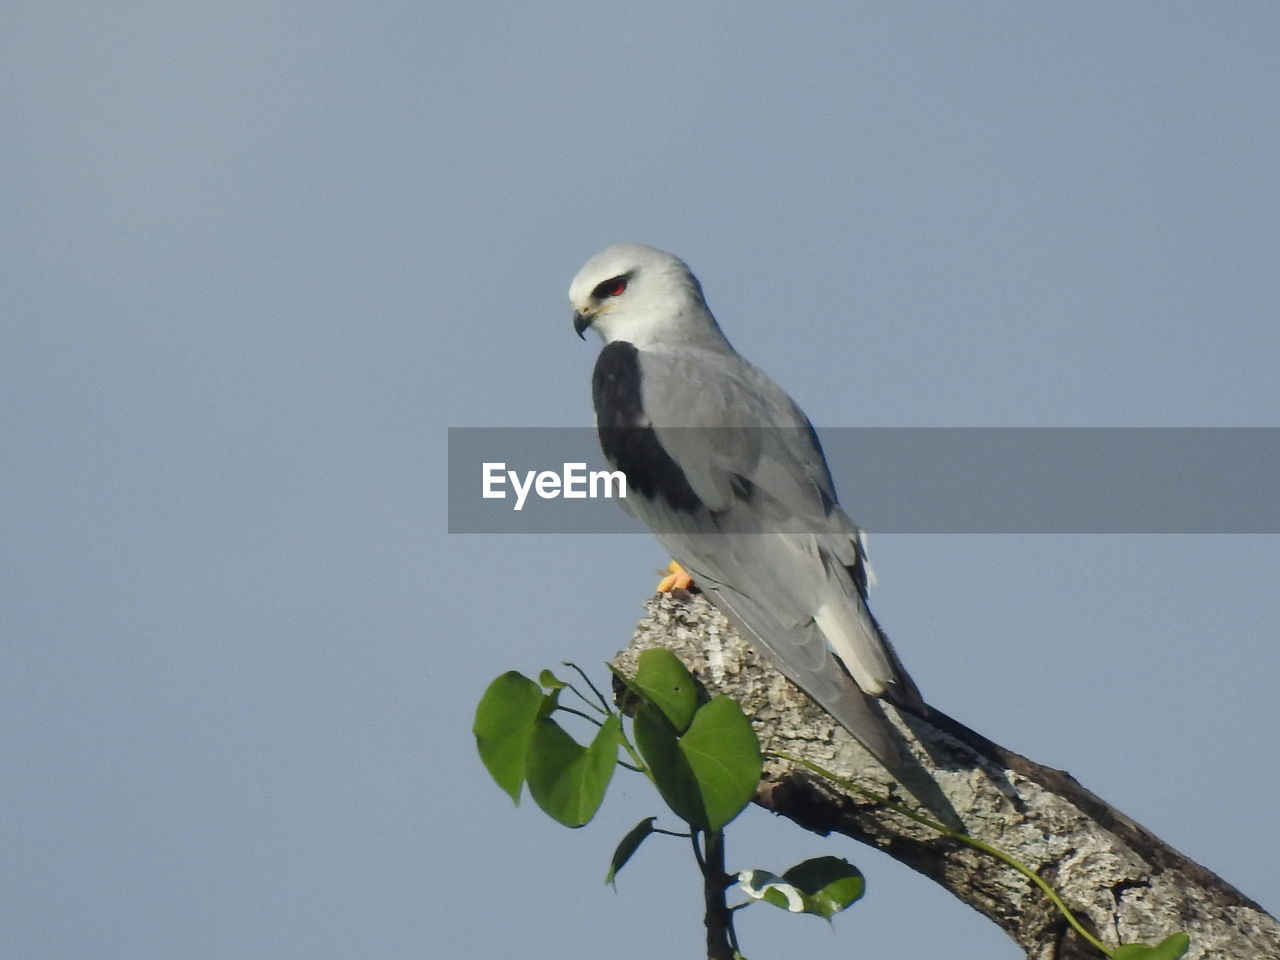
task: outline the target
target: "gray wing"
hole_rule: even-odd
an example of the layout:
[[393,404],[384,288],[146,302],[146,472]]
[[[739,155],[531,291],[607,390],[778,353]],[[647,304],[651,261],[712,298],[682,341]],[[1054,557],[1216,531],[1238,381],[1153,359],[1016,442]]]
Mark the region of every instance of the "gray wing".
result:
[[882,697],[923,711],[925,706],[865,604],[866,569],[859,528],[839,508],[824,457],[805,415],[768,377],[733,353],[652,350],[639,353],[644,413],[663,452],[676,464],[695,498],[632,497],[630,506],[722,611],[785,674],[830,712],[883,762],[898,757],[874,697]]

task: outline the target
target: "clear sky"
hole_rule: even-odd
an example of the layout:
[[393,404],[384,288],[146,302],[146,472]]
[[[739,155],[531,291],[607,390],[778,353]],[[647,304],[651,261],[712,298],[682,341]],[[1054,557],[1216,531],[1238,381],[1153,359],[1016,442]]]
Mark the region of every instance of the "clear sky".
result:
[[[693,956],[702,942],[694,872],[682,845],[645,847],[613,893],[600,882],[616,838],[659,805],[642,783],[625,780],[596,823],[573,833],[510,801],[483,775],[468,732],[475,700],[494,674],[573,660],[591,668],[625,643],[664,557],[648,536],[450,536],[445,533],[445,427],[587,425],[595,345],[573,337],[565,290],[583,260],[609,242],[639,239],[689,260],[734,345],[788,387],[819,426],[1278,426],[1280,341],[1280,7],[1266,3],[604,3],[75,3],[9,3],[0,17],[0,203],[0,850],[0,956],[28,959]],[[1257,839],[1280,791],[1276,766],[1280,537],[881,535],[873,534],[874,606],[929,700],[999,742],[1078,776],[1087,786],[1273,910],[1280,907],[1273,846]],[[1011,942],[942,892],[870,850],[752,812],[729,835],[730,866],[780,868],[819,852],[849,856],[868,872],[871,894],[834,926],[754,908],[741,923],[752,960],[811,955],[1018,957]],[[835,479],[856,518],[857,476]]]

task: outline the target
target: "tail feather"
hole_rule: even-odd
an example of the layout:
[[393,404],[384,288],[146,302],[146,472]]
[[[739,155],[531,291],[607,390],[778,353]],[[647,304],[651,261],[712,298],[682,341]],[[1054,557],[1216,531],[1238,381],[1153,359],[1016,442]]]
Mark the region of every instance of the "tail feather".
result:
[[794,656],[787,656],[786,642],[789,632],[750,599],[726,587],[704,583],[700,584],[713,604],[725,614],[743,636],[780,672],[798,686],[834,718],[881,763],[893,773],[902,767],[903,758],[888,721],[874,698],[863,692],[834,656],[828,655],[826,663],[813,669],[801,665]]
[[[954,829],[964,829],[956,811],[939,787],[911,755],[901,735],[888,719],[877,699],[863,692],[834,655],[828,653],[826,666],[810,670],[800,664],[795,656],[787,656],[785,642],[790,633],[750,599],[731,589],[702,580],[700,584],[705,594],[757,651],[828,713],[928,810]],[[903,694],[919,707],[914,711],[925,717],[928,711],[914,685],[903,671],[888,642],[884,639],[884,647],[900,678],[890,689],[890,694],[896,694],[901,683]],[[807,629],[814,630],[817,626],[811,623]]]
[[819,607],[813,618],[830,647],[853,678],[862,692],[870,696],[884,699],[923,714],[927,709],[916,686],[904,669],[890,642],[869,610],[860,600],[843,592]]

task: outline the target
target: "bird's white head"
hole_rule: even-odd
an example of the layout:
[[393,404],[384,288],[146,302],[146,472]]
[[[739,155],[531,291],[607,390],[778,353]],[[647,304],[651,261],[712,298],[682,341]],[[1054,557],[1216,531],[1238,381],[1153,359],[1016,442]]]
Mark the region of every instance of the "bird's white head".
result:
[[655,343],[670,344],[705,342],[723,343],[724,339],[705,302],[700,285],[685,263],[673,255],[646,245],[629,243],[610,246],[588,260],[571,283],[569,296],[574,312],[574,328],[582,337],[588,327],[594,328],[606,342],[625,340],[641,348]]

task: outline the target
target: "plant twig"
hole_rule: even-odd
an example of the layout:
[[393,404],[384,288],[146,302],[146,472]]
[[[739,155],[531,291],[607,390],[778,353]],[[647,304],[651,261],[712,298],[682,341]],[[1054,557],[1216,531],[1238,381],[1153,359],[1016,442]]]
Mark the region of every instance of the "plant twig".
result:
[[996,858],[1032,881],[1045,895],[1073,929],[1084,939],[1107,957],[1113,954],[1103,943],[1084,927],[1051,886],[1033,870],[1000,849],[947,826],[908,808],[888,797],[867,789],[827,770],[812,761],[781,752],[770,752],[771,756],[801,765],[843,788],[858,793],[907,818],[935,830],[941,834]]
[[700,863],[703,875],[703,883],[707,952],[707,960],[734,960],[736,952],[733,942],[733,915],[726,902],[727,878],[725,866],[724,836],[722,830],[703,832],[704,848]]
[[559,711],[578,716],[599,727],[603,726],[603,722],[595,717],[575,708],[569,707],[562,705],[558,705],[555,709]]
[[[612,712],[608,702],[586,673],[575,663],[567,661],[562,661],[562,664],[577,672],[599,701],[601,709],[606,715]],[[586,702],[590,703],[585,696],[575,689],[571,687],[574,693]]]

